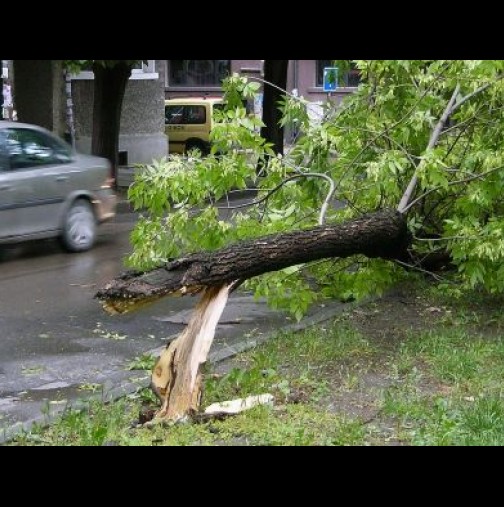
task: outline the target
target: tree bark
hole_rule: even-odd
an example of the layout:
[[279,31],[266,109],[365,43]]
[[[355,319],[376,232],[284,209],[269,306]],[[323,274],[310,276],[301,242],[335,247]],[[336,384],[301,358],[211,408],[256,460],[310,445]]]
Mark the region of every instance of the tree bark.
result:
[[275,153],[283,155],[284,149],[284,128],[279,125],[282,115],[278,104],[283,94],[282,90],[286,90],[287,86],[287,76],[289,60],[264,60],[264,79],[276,86],[272,86],[266,83],[264,87],[263,110],[263,121],[265,125],[261,130],[261,136],[268,142],[272,143]]
[[112,175],[117,185],[120,123],[122,107],[127,84],[131,73],[131,66],[121,60],[113,66],[107,67],[98,63],[93,64],[94,80],[94,100],[92,146],[93,155],[107,158],[112,164]]
[[125,313],[141,305],[171,294],[192,294],[200,292],[207,287],[220,286],[239,280],[245,280],[264,273],[279,270],[290,266],[326,258],[342,258],[360,254],[370,257],[393,258],[402,258],[409,243],[405,217],[394,210],[386,210],[362,216],[355,220],[335,225],[322,226],[311,229],[263,237],[234,244],[218,251],[196,253],[173,261],[163,266],[146,273],[127,273],[113,280],[97,293],[97,297],[102,299],[104,308],[110,313]]

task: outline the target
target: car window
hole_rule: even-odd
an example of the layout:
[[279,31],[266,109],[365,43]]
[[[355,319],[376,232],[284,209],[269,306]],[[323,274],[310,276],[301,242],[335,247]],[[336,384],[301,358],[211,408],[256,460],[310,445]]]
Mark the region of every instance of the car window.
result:
[[165,106],[165,124],[181,124],[183,121],[184,106]]
[[6,129],[6,139],[4,143],[9,161],[10,170],[14,170],[28,168],[34,168],[38,166],[55,165],[69,163],[71,160],[71,149],[63,142],[43,132],[34,130],[19,128]]
[[206,106],[186,106],[186,122],[184,123],[191,124],[204,124],[206,121]]
[[0,132],[0,172],[8,170],[10,168],[9,161],[8,152],[6,146],[7,139],[7,135],[6,131],[2,129]]

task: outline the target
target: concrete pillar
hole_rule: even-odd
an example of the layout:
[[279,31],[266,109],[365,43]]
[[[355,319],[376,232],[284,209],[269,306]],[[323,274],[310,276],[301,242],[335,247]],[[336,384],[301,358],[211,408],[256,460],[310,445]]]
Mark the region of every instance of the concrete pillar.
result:
[[15,107],[17,111],[18,121],[35,124],[46,128],[61,136],[66,132],[65,120],[65,97],[64,92],[65,86],[62,63],[60,60],[14,60],[14,73]]

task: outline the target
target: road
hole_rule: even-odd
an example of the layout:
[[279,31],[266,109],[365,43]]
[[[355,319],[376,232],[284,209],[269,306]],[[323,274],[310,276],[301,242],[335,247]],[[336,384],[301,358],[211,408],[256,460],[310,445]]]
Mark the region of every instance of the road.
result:
[[[180,332],[187,323],[190,312],[196,302],[194,298],[168,298],[130,315],[108,317],[93,297],[97,289],[124,269],[123,260],[130,250],[128,237],[136,216],[127,213],[118,215],[114,222],[102,226],[96,247],[90,252],[72,255],[62,252],[57,242],[47,241],[0,249],[0,429],[35,419],[50,405],[57,406],[82,395],[86,390],[98,385],[102,386],[132,377],[126,366],[132,359],[147,351],[161,348],[169,338]],[[270,332],[287,324],[285,315],[268,310],[263,302],[257,303],[247,294],[234,294],[219,326],[216,342],[223,349],[248,336]]]

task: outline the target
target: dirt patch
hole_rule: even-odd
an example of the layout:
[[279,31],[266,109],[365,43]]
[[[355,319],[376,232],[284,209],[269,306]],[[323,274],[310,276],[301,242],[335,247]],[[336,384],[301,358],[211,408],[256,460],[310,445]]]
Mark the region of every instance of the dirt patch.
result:
[[398,289],[375,302],[359,307],[348,314],[347,318],[363,335],[377,345],[387,349],[394,348],[412,333],[434,328],[447,313],[448,309],[433,305],[429,300],[412,289]]

